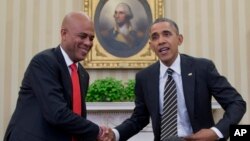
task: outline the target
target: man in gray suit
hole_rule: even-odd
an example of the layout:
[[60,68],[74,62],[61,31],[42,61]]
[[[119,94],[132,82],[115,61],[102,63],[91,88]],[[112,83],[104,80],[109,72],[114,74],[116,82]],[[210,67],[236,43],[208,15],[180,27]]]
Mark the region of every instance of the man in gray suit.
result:
[[[220,75],[212,61],[202,58],[197,58],[182,54],[179,53],[178,48],[183,42],[183,37],[179,32],[177,24],[172,20],[165,18],[160,18],[153,23],[150,30],[150,47],[155,52],[159,59],[159,61],[140,71],[136,75],[135,93],[136,97],[135,102],[135,108],[131,117],[116,127],[110,135],[117,140],[124,141],[141,131],[149,122],[151,117],[154,136],[154,140],[156,141],[172,139],[198,140],[202,141],[225,140],[229,137],[229,125],[239,123],[246,110],[246,104],[242,97],[230,84],[225,77]],[[173,70],[172,77],[176,84],[177,102],[177,127],[172,127],[177,129],[176,138],[161,138],[161,124],[163,109],[164,86],[169,76],[166,72],[169,68]],[[218,123],[214,122],[211,106],[211,100],[213,96],[225,111],[223,116]]]

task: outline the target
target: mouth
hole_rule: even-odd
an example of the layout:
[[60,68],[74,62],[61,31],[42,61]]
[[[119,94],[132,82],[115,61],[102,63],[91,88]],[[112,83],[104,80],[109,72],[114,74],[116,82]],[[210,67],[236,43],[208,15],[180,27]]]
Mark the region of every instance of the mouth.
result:
[[163,47],[158,50],[160,54],[161,53],[166,53],[171,49],[168,47]]
[[81,47],[79,48],[82,54],[85,55],[88,53],[89,49],[86,47]]

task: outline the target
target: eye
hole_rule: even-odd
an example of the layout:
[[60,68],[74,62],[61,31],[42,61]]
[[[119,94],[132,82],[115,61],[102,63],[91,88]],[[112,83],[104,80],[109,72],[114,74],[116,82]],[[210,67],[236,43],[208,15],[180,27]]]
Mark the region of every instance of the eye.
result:
[[89,36],[89,40],[92,41],[94,40],[94,36]]
[[81,33],[77,35],[82,39],[84,39],[88,37],[89,36],[85,33]]
[[163,36],[168,37],[172,35],[173,34],[169,31],[165,31],[161,34],[163,34]]
[[150,38],[152,40],[157,40],[159,38],[159,34],[152,34]]
[[78,36],[79,38],[80,36],[81,40],[88,38],[89,38],[90,41],[93,41],[94,40],[94,36],[92,35],[90,35],[86,33],[79,33]]

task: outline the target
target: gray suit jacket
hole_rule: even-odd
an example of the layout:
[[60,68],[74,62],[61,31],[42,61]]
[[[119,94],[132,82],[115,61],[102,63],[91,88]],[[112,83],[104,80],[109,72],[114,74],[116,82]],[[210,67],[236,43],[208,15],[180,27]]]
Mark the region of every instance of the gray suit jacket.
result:
[[[198,58],[196,58],[186,55],[181,54],[181,71],[183,86],[184,96],[188,113],[193,131],[196,132],[203,128],[209,128],[213,126],[217,128],[221,131],[225,138],[228,138],[229,134],[229,126],[232,124],[236,124],[240,121],[244,114],[246,110],[246,104],[239,93],[230,85],[226,78],[220,75],[217,71],[214,64],[210,60]],[[131,118],[127,119],[120,125],[116,127],[120,134],[120,138],[122,141],[127,139],[136,134],[141,130],[149,123],[149,119],[152,118],[152,125],[155,138],[154,141],[160,141],[160,122],[161,116],[159,110],[159,72],[160,64],[161,63],[157,62],[152,65],[141,71],[136,74],[136,80],[135,93],[136,97],[135,102],[135,108]],[[211,106],[211,100],[212,96],[217,100],[225,111],[223,118],[216,124],[214,123],[212,111]],[[192,75],[187,75],[192,72]]]

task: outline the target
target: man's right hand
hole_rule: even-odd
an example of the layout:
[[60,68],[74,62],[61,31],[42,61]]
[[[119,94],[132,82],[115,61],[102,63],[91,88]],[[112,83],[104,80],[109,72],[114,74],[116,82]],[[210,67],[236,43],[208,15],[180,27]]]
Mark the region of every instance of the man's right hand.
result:
[[100,126],[101,130],[102,128],[102,133],[98,138],[97,140],[100,141],[115,141],[115,135],[112,130],[111,128],[103,126]]

